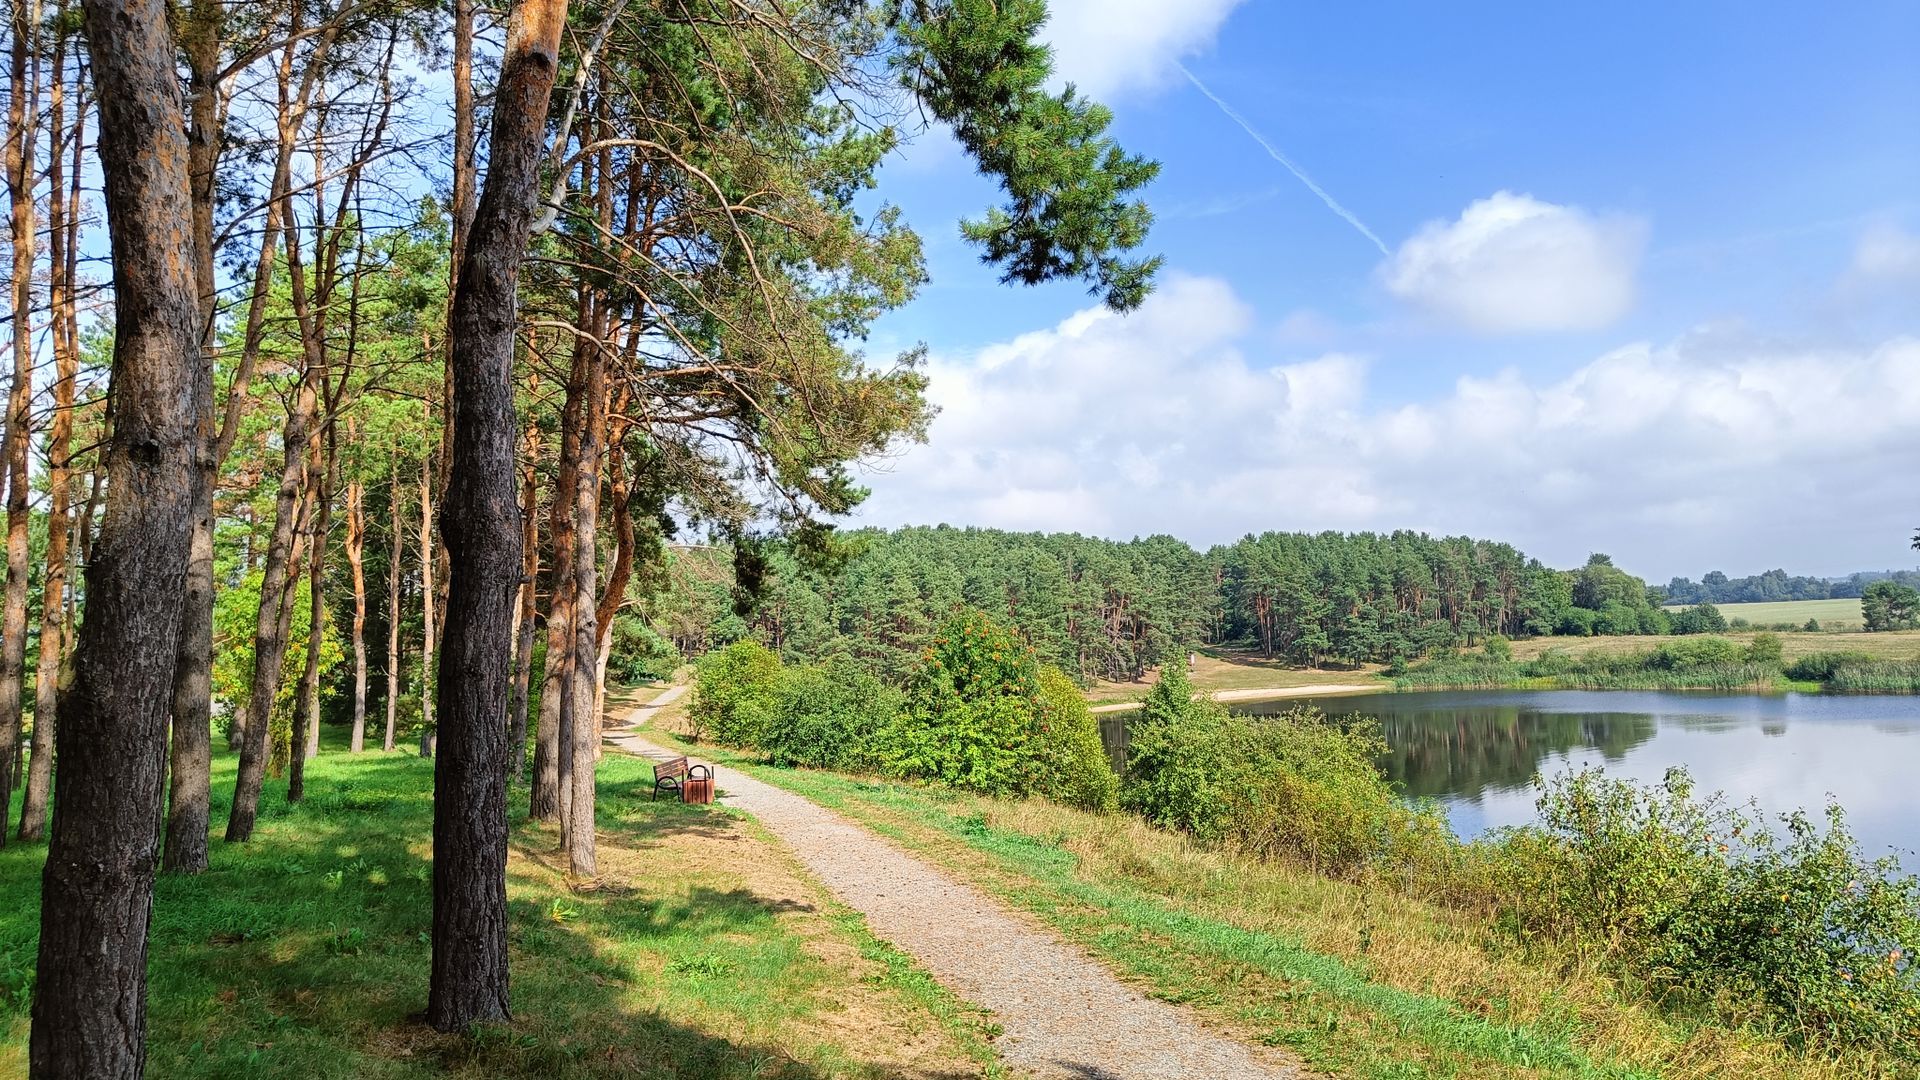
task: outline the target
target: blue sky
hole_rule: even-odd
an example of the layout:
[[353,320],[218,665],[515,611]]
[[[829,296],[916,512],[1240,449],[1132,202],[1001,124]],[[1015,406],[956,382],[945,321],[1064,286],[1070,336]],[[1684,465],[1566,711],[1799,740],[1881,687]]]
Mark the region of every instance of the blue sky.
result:
[[[1920,5],[1855,3],[1826,11],[1790,5],[1308,5],[1221,1],[1057,0],[1051,31],[1062,74],[1113,106],[1123,143],[1162,162],[1153,247],[1167,257],[1162,290],[1126,321],[1095,312],[1080,287],[1007,290],[958,238],[953,223],[994,196],[938,131],[923,136],[886,170],[882,187],[925,235],[933,282],[874,337],[876,350],[927,342],[940,415],[929,439],[875,469],[862,523],[948,522],[1124,535],[1166,531],[1203,545],[1262,529],[1414,528],[1500,537],[1561,565],[1600,549],[1652,579],[1707,570],[1827,572],[1913,564],[1905,540],[1920,511],[1920,95]],[[1187,79],[1181,64],[1382,241],[1388,253],[1330,208]]]

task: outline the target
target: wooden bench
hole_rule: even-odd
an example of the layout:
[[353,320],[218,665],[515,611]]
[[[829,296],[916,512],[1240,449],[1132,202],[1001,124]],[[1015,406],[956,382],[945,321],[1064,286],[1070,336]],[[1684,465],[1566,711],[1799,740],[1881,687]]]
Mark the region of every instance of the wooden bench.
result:
[[654,800],[664,788],[680,795],[683,780],[689,772],[689,762],[685,756],[678,756],[668,760],[655,762],[653,766],[655,782],[653,793]]

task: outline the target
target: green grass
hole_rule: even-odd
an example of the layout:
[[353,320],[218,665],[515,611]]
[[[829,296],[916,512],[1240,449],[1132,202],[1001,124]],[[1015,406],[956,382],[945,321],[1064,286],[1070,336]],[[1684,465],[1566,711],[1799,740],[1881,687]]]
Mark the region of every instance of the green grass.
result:
[[[1727,620],[1742,618],[1759,627],[1789,622],[1798,629],[1810,619],[1816,619],[1823,630],[1856,630],[1862,627],[1863,619],[1860,599],[1854,598],[1782,602],[1731,603],[1714,605]],[[1667,605],[1671,612],[1690,605]]]
[[[646,800],[652,775],[645,762],[610,753],[600,765],[600,887],[573,892],[558,870],[552,829],[516,823],[509,874],[514,1021],[467,1037],[435,1035],[416,1020],[427,991],[432,762],[399,753],[324,754],[309,767],[309,799],[288,807],[283,784],[268,783],[256,839],[246,846],[214,844],[209,872],[158,881],[150,948],[149,1075],[171,1077],[299,1076],[304,1078],[525,1077],[879,1078],[917,1067],[975,1076],[996,1073],[982,1017],[871,936],[863,922],[802,877],[752,820],[717,809]],[[0,854],[0,1075],[24,1074],[43,846],[14,844]],[[234,759],[216,760],[214,819],[224,822]]]

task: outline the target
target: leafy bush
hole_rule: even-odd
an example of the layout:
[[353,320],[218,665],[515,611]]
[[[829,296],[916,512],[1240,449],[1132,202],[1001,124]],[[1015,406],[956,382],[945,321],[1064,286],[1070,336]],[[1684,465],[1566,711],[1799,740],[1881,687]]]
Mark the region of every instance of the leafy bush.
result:
[[1033,742],[1036,792],[1067,804],[1094,811],[1112,811],[1118,808],[1119,781],[1108,759],[1097,723],[1078,687],[1063,671],[1049,665],[1039,669],[1036,719],[1038,728]]
[[770,722],[760,743],[772,764],[857,771],[871,767],[872,742],[876,734],[899,712],[902,695],[859,667],[850,657],[836,657],[825,666],[791,666],[778,673]]
[[925,652],[908,688],[907,705],[881,733],[876,756],[886,770],[901,777],[933,780],[990,795],[1024,794],[1031,787],[1038,669],[1031,649],[981,612],[968,610],[948,622]]
[[1347,877],[1372,868],[1397,872],[1439,860],[1451,836],[1438,816],[1407,807],[1375,764],[1387,747],[1371,721],[1343,724],[1305,706],[1276,717],[1237,717],[1213,701],[1178,700],[1187,688],[1184,676],[1157,685],[1131,731],[1128,768],[1123,794],[1126,805],[1155,823],[1188,831],[1203,841],[1228,844],[1257,856],[1296,863],[1320,872]]
[[1663,644],[1643,658],[1641,666],[1670,670],[1678,670],[1720,664],[1734,664],[1742,662],[1746,657],[1741,647],[1733,640],[1717,637],[1684,638]]
[[1783,664],[1783,645],[1777,634],[1769,631],[1756,634],[1748,644],[1744,659],[1749,663],[1779,666]]
[[1504,636],[1496,634],[1488,637],[1483,646],[1483,654],[1492,661],[1507,662],[1514,658],[1510,641]]
[[1727,621],[1716,606],[1711,603],[1704,602],[1674,614],[1671,623],[1671,632],[1676,635],[1725,632],[1728,628]]
[[1510,831],[1472,850],[1492,863],[1496,905],[1522,934],[1590,943],[1657,990],[1784,1027],[1790,1035],[1834,1048],[1868,1045],[1913,1059],[1920,1055],[1920,972],[1912,958],[1920,943],[1920,879],[1900,873],[1893,858],[1870,861],[1861,856],[1836,805],[1823,831],[1801,813],[1783,817],[1784,835],[1774,835],[1753,815],[1713,798],[1696,799],[1687,772],[1675,769],[1660,786],[1643,787],[1590,770],[1556,779],[1539,799],[1542,825]]
[[771,728],[782,666],[778,656],[754,639],[742,639],[706,655],[699,662],[695,690],[688,714],[691,728],[697,737],[710,737],[726,745],[760,747]]
[[608,678],[617,683],[629,685],[669,678],[684,660],[677,648],[652,628],[644,619],[633,613],[623,612],[616,616],[611,627],[608,657]]

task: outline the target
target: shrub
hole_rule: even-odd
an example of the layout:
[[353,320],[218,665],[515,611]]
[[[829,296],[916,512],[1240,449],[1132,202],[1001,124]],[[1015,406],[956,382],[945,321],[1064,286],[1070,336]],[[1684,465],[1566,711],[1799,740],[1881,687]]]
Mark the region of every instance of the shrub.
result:
[[1514,658],[1510,641],[1504,636],[1496,634],[1488,637],[1483,646],[1483,652],[1488,659],[1499,662],[1508,662]]
[[990,795],[1024,794],[1031,786],[1038,671],[1031,649],[981,612],[969,610],[949,621],[923,655],[908,689],[906,706],[880,734],[875,755],[884,769],[900,777],[934,780]]
[[1371,869],[1401,872],[1432,863],[1444,851],[1450,836],[1437,816],[1408,808],[1376,767],[1386,745],[1371,721],[1342,724],[1311,708],[1298,708],[1276,717],[1233,716],[1217,702],[1177,700],[1186,686],[1184,678],[1162,680],[1132,727],[1123,799],[1127,806],[1157,824],[1182,829],[1207,842],[1228,844],[1257,856],[1296,863],[1323,873],[1347,876]]
[[694,696],[689,708],[689,723],[695,735],[733,746],[759,747],[770,730],[782,666],[778,656],[754,639],[742,639],[704,656],[699,663]]
[[1804,632],[1821,632],[1821,626],[1817,618],[1809,618],[1802,628]]
[[1733,664],[1741,662],[1745,657],[1744,651],[1733,640],[1717,637],[1699,637],[1673,641],[1663,644],[1646,657],[1645,666],[1671,670],[1686,669],[1718,664]]
[[1920,1046],[1920,971],[1911,958],[1920,944],[1920,880],[1901,873],[1892,857],[1872,862],[1861,856],[1838,807],[1830,807],[1824,831],[1801,813],[1783,817],[1784,836],[1775,836],[1754,816],[1714,798],[1695,799],[1689,774],[1676,768],[1660,786],[1642,787],[1590,770],[1555,780],[1539,799],[1542,825],[1510,831],[1473,851],[1494,862],[1493,886],[1510,924],[1525,934],[1589,942],[1659,990],[1775,1022],[1792,1034],[1833,1048],[1870,1046],[1912,1059]]
[[1065,673],[1049,665],[1039,670],[1034,753],[1034,792],[1083,809],[1106,812],[1117,809],[1119,783],[1104,749],[1098,724],[1079,689]]
[[903,695],[859,667],[850,657],[836,657],[824,666],[794,666],[781,669],[776,682],[770,719],[760,744],[771,764],[857,771],[872,767],[873,740],[900,710]]
[[1822,651],[1809,654],[1798,659],[1786,667],[1787,677],[1801,681],[1829,681],[1842,666],[1876,663],[1875,658],[1868,654],[1856,651]]
[[1745,661],[1749,663],[1780,666],[1783,662],[1783,648],[1781,640],[1776,633],[1769,631],[1756,634],[1748,644],[1745,655]]
[[1676,635],[1725,632],[1728,628],[1727,621],[1716,606],[1710,603],[1701,603],[1672,615],[1671,632]]
[[642,682],[669,678],[682,662],[682,657],[677,648],[658,633],[642,618],[632,613],[622,612],[616,616],[610,631],[608,658],[608,678],[617,683],[630,685]]

